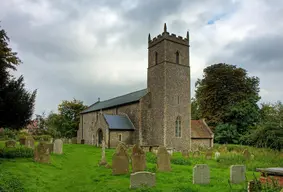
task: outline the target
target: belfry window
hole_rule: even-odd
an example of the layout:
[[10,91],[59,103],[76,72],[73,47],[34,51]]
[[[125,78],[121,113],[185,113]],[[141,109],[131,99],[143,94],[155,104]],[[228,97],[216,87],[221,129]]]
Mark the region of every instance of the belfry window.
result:
[[176,54],[176,64],[179,64],[179,51],[177,51]]
[[155,65],[159,64],[158,63],[158,54],[159,53],[155,52]]
[[180,116],[178,116],[175,123],[175,136],[177,137],[181,137],[181,120]]

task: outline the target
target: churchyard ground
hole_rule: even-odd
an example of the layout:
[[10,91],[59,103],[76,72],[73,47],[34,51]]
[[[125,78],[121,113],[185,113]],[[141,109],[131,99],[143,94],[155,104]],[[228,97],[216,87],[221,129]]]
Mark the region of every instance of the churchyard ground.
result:
[[[206,192],[227,191],[246,191],[246,184],[229,184],[230,172],[230,165],[242,164],[246,165],[247,171],[246,176],[248,180],[252,180],[254,176],[259,177],[258,173],[254,172],[255,168],[264,167],[283,167],[283,154],[281,153],[265,149],[248,148],[254,155],[254,160],[245,160],[241,152],[248,147],[242,146],[228,145],[226,151],[220,152],[221,156],[217,161],[213,158],[209,160],[205,159],[203,154],[199,157],[190,157],[186,159],[182,157],[181,153],[174,153],[171,160],[172,172],[161,173],[156,171],[156,159],[154,153],[147,153],[147,171],[156,172],[156,182],[156,188],[148,189],[133,190],[129,189],[130,181],[130,174],[125,175],[113,176],[111,168],[99,167],[98,164],[101,158],[101,149],[89,145],[73,144],[64,144],[63,153],[62,155],[51,154],[51,164],[35,163],[32,158],[0,159],[0,185],[7,189],[18,189],[14,191],[30,191],[28,192],[50,191],[54,192],[59,191],[78,192],[103,191],[107,192],[116,191],[173,191],[177,192],[202,191]],[[210,169],[210,184],[206,185],[197,185],[192,183],[193,175],[193,167],[197,164],[207,164]],[[106,149],[106,159],[110,165],[114,149]],[[4,142],[0,142],[0,148],[4,148]],[[220,145],[216,145],[214,151],[219,150]]]

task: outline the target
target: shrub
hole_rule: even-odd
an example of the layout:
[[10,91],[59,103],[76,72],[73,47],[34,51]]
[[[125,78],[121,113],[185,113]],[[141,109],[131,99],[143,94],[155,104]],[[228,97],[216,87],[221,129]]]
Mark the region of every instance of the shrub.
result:
[[191,165],[192,164],[190,160],[189,159],[185,159],[181,157],[175,157],[171,159],[171,163],[173,164],[180,165]]
[[34,140],[39,141],[51,141],[49,140],[53,137],[49,135],[35,135],[33,136]]
[[1,170],[0,177],[0,191],[3,192],[11,192],[9,191],[17,192],[21,192],[25,191],[23,187],[23,185],[18,178],[12,175],[11,173],[7,172],[2,172]]
[[14,158],[28,158],[33,157],[34,153],[33,149],[21,146],[20,147],[12,148],[4,148],[0,149],[0,158],[9,158],[7,159]]
[[237,127],[235,125],[227,124],[221,124],[217,126],[215,130],[215,142],[222,144],[224,143],[237,144],[240,136],[238,132],[237,131]]
[[0,132],[0,138],[1,140],[16,139],[17,135],[17,131],[6,128],[5,127],[4,131]]

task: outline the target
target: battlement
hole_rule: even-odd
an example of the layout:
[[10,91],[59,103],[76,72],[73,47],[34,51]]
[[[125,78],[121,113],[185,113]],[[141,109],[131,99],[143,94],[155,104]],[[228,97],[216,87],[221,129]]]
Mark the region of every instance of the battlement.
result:
[[148,47],[152,47],[153,46],[161,41],[166,40],[172,41],[178,43],[189,46],[189,34],[187,31],[187,37],[185,38],[181,36],[176,36],[176,34],[172,33],[171,34],[168,32],[167,31],[166,22],[164,25],[164,31],[163,33],[158,35],[158,36],[153,38],[152,40],[149,33],[148,42]]

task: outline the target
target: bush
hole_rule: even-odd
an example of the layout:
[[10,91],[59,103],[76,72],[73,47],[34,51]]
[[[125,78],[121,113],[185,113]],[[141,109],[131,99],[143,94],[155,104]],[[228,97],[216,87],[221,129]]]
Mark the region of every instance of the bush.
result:
[[11,192],[9,191],[17,192],[21,192],[25,191],[23,187],[23,185],[18,178],[12,175],[11,173],[7,172],[2,172],[1,170],[0,177],[0,191],[3,192]]
[[53,136],[47,135],[35,135],[33,136],[34,140],[39,141],[50,141],[52,137]]
[[5,148],[7,147],[0,149],[0,158],[8,158],[6,159],[15,158],[29,158],[33,157],[34,153],[33,149],[21,146],[20,147],[12,148]]
[[6,128],[5,127],[4,131],[0,132],[0,139],[3,140],[7,140],[11,139],[16,140],[17,135],[17,131]]
[[185,159],[180,157],[175,157],[171,159],[171,163],[173,164],[180,165],[191,165],[192,164],[190,160],[189,159]]
[[235,125],[227,124],[221,124],[217,126],[215,130],[215,142],[222,144],[226,143],[233,144],[237,144],[239,141],[240,136],[238,132],[237,131],[237,127]]

